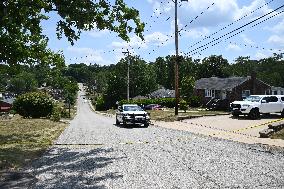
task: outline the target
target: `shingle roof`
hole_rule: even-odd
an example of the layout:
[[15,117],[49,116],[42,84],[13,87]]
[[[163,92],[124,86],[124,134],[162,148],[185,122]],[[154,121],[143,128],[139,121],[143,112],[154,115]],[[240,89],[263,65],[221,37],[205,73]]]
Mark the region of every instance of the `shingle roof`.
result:
[[249,76],[247,77],[238,77],[220,78],[215,77],[207,78],[202,78],[196,81],[195,83],[195,87],[196,89],[200,89],[219,90],[231,90],[237,86],[250,79],[251,77]]
[[163,89],[159,89],[155,91],[150,94],[149,95],[150,98],[174,98],[175,96],[175,90],[171,90],[162,88]]

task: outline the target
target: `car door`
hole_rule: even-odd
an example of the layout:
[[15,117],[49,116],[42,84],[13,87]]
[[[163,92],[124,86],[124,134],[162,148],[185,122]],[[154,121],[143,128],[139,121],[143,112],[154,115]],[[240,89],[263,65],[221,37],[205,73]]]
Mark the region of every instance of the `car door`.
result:
[[269,109],[270,104],[269,106],[270,98],[271,97],[263,97],[261,100],[261,105],[260,103],[259,109],[260,113],[269,113],[270,111],[270,107]]
[[270,106],[270,113],[280,112],[281,103],[278,97],[276,96],[272,96],[271,95],[269,104]]

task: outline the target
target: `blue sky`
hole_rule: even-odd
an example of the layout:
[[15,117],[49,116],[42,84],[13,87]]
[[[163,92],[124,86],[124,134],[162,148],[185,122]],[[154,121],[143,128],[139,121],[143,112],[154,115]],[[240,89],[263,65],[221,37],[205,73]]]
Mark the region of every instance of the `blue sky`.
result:
[[[201,59],[211,55],[221,55],[229,60],[230,64],[236,58],[240,56],[249,56],[253,59],[260,59],[270,56],[279,50],[283,50],[284,44],[284,12],[284,7],[233,33],[226,35],[228,33],[276,9],[284,4],[283,0],[190,0],[187,2],[181,2],[178,11],[178,15],[179,29],[184,28],[180,33],[179,42],[179,53]],[[134,55],[138,55],[146,61],[153,61],[158,57],[175,53],[174,34],[174,2],[165,0],[124,0],[129,6],[134,7],[140,11],[141,20],[146,23],[145,34],[144,32],[145,41],[142,41],[132,33],[130,36],[132,40],[128,43],[120,39],[117,35],[106,30],[102,31],[95,30],[82,33],[81,38],[72,46],[65,37],[58,41],[56,34],[56,22],[59,18],[52,13],[49,20],[42,23],[44,29],[44,33],[49,37],[49,47],[55,51],[62,51],[66,59],[66,64],[75,63],[97,64],[104,65],[115,64],[124,56],[122,52],[128,49]],[[244,31],[234,36],[233,35],[243,30]],[[201,42],[192,47],[196,42]],[[264,20],[272,16],[273,17],[265,21]],[[222,37],[220,41],[216,39]],[[213,46],[216,42],[220,42]]]

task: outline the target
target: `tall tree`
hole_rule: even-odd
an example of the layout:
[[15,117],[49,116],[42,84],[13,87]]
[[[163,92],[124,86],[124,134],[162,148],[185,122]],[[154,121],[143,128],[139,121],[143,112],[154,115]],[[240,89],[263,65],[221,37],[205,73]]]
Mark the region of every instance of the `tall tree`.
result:
[[73,46],[74,41],[78,40],[82,31],[87,30],[91,30],[95,28],[102,30],[107,29],[117,33],[119,37],[125,40],[129,40],[128,34],[133,32],[140,37],[143,38],[142,33],[144,30],[144,23],[141,23],[139,16],[139,12],[134,8],[130,8],[125,4],[123,0],[115,0],[114,4],[112,4],[107,0],[101,0],[97,1],[89,0],[38,0],[34,1],[28,0],[2,0],[0,3],[0,61],[8,62],[10,64],[15,64],[20,62],[25,63],[36,60],[40,60],[42,54],[46,54],[48,50],[46,45],[47,41],[47,37],[43,35],[42,30],[41,21],[49,19],[48,14],[52,12],[60,16],[60,19],[57,23],[57,37],[61,38],[64,34]]

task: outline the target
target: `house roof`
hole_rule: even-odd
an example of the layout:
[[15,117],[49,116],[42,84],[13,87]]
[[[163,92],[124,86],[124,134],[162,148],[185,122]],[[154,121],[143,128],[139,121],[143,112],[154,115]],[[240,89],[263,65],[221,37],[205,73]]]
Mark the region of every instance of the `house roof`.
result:
[[277,90],[284,91],[284,88],[280,87],[276,87],[272,86],[271,89],[272,90],[276,90],[279,91]]
[[175,90],[171,90],[163,88],[162,88],[160,89],[159,89],[155,91],[150,94],[149,95],[150,98],[174,98],[175,96]]
[[220,78],[215,77],[207,78],[202,78],[196,81],[195,83],[195,87],[196,89],[200,89],[219,90],[231,90],[236,87],[243,83],[251,78],[250,76],[246,77],[238,77]]

